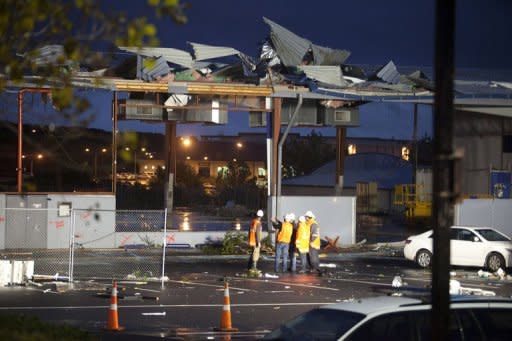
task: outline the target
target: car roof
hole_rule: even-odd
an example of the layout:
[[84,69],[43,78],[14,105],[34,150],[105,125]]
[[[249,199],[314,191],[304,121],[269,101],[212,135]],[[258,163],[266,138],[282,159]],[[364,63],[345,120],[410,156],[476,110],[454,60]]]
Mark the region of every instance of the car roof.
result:
[[349,311],[367,315],[378,311],[394,309],[404,305],[421,304],[422,300],[418,298],[407,297],[399,296],[401,297],[393,296],[379,296],[375,297],[370,297],[357,299],[339,303],[324,306],[321,308]]
[[[383,311],[394,311],[401,307],[409,307],[425,305],[431,306],[431,298],[430,294],[422,293],[419,290],[408,294],[407,293],[401,296],[380,296],[361,298],[339,303],[322,306],[321,309],[329,309],[349,311],[366,315],[377,313]],[[512,307],[512,299],[506,297],[492,296],[494,297],[469,295],[451,295],[450,300],[452,304],[463,303],[463,304],[478,303],[509,303]]]

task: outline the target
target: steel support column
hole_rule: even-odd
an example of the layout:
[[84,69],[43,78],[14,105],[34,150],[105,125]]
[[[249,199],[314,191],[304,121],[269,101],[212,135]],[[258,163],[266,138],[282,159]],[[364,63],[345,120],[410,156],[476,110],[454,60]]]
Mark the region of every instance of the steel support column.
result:
[[277,192],[278,163],[278,145],[280,133],[281,121],[281,114],[282,98],[274,98],[274,114],[272,120],[272,157],[271,192],[271,196],[276,196]]
[[338,126],[336,129],[336,162],[335,185],[335,191],[337,195],[340,195],[343,188],[344,167],[345,163],[346,145],[346,127]]
[[113,95],[112,118],[112,158],[112,192],[115,196],[117,185],[117,145],[118,123],[118,109],[119,111],[118,102],[118,94],[115,90]]
[[165,202],[165,206],[169,215],[172,214],[173,206],[173,199],[174,185],[176,181],[176,121],[167,121],[166,124],[166,179]]

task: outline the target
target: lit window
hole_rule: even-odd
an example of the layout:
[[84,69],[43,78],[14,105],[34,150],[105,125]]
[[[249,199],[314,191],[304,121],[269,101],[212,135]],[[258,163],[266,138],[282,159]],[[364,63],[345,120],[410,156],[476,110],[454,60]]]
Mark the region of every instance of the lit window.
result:
[[404,146],[403,148],[402,146],[401,156],[402,154],[402,159],[406,160],[407,162],[409,159],[409,157],[410,153],[409,148],[408,148]]
[[224,176],[227,174],[228,169],[225,165],[224,167],[217,167],[217,175]]
[[350,144],[348,147],[348,155],[353,155],[357,153],[357,149],[355,144]]

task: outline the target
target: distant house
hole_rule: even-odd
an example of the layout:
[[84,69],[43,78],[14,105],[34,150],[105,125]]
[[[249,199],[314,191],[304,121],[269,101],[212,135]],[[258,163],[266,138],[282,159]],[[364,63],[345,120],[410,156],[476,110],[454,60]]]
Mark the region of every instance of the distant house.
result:
[[206,178],[215,178],[221,173],[227,169],[227,165],[229,161],[245,162],[250,170],[250,177],[255,177],[262,180],[266,180],[266,146],[263,139],[261,143],[251,141],[247,142],[245,139],[230,137],[226,138],[210,139],[191,139],[181,138],[181,142],[177,148],[176,156],[178,161],[182,161],[189,166],[200,176]]
[[[344,171],[344,181],[342,195],[358,196],[358,200],[363,202],[366,198],[359,197],[364,193],[372,195],[372,187],[375,188],[375,210],[386,212],[392,208],[394,188],[396,184],[410,183],[412,178],[412,164],[399,157],[387,154],[375,153],[358,153],[346,157]],[[335,172],[336,162],[332,161],[320,167],[309,175],[285,179],[282,182],[282,191],[283,195],[317,195],[319,196],[335,194]],[[364,190],[366,184],[374,184],[368,190]]]

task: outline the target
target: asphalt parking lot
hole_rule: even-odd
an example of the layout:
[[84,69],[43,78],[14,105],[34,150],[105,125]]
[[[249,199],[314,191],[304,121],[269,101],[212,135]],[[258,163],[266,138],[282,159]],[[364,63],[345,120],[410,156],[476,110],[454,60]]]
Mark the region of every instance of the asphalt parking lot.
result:
[[[262,278],[245,278],[246,256],[216,256],[174,255],[167,261],[166,272],[168,279],[162,287],[160,282],[119,279],[120,293],[118,309],[120,325],[126,328],[119,336],[103,333],[110,301],[109,291],[111,284],[109,280],[95,279],[76,281],[72,286],[58,282],[50,282],[0,288],[0,312],[33,314],[47,321],[71,324],[100,335],[102,339],[140,337],[153,337],[173,339],[222,339],[223,335],[213,331],[219,326],[223,304],[223,278],[229,278],[232,325],[240,330],[232,338],[257,339],[283,322],[314,307],[369,296],[382,295],[382,289],[388,289],[395,276],[401,277],[405,287],[430,288],[430,270],[420,269],[399,255],[390,256],[373,252],[328,255],[320,260],[326,273],[322,277],[312,274],[276,274],[272,274],[273,258],[266,256],[261,262]],[[512,278],[479,277],[477,268],[453,268],[451,275],[464,287],[479,291],[488,291],[500,296],[510,297],[512,293]]]

